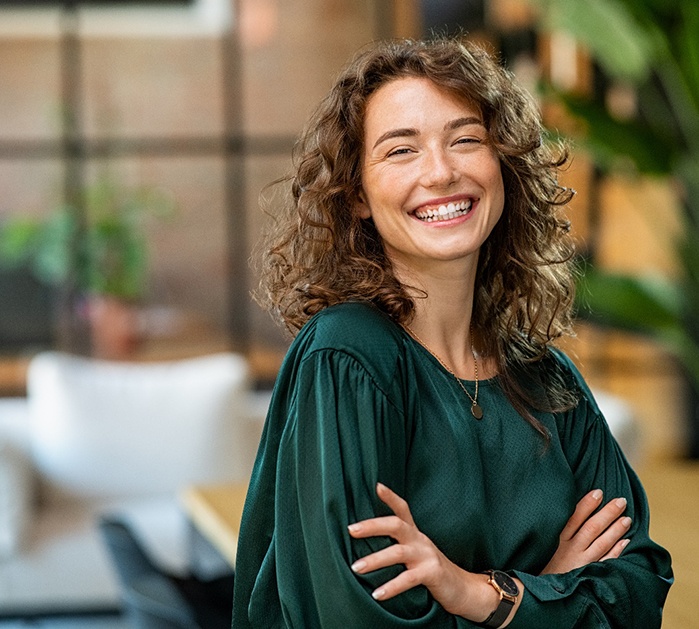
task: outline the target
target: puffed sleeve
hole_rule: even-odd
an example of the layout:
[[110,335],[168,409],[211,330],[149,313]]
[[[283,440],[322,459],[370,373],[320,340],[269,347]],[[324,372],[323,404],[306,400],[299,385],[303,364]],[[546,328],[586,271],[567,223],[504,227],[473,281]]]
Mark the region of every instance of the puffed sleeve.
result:
[[[398,386],[388,381],[381,382],[354,357],[342,352],[329,350],[313,352],[304,359],[294,376],[293,397],[283,429],[279,430],[274,479],[263,480],[263,469],[257,469],[255,482],[262,485],[252,488],[253,500],[266,504],[273,516],[273,529],[266,531],[266,550],[254,560],[246,551],[244,561],[259,561],[254,582],[249,577],[251,566],[241,565],[236,576],[234,627],[271,627],[341,629],[367,626],[373,629],[473,627],[467,620],[448,615],[422,585],[383,603],[372,599],[371,591],[397,574],[401,567],[380,570],[368,575],[356,575],[349,568],[354,561],[391,543],[388,538],[352,539],[346,527],[353,522],[390,512],[376,497],[375,485],[379,480],[399,493],[403,492],[411,429]],[[252,504],[239,542],[260,544],[260,530],[255,530],[256,507]],[[269,526],[264,515],[259,520],[260,526]],[[246,609],[241,609],[242,600],[250,600]],[[239,575],[248,582],[238,584]],[[274,620],[282,617],[284,625]]]
[[544,618],[546,627],[587,628],[651,629],[661,626],[662,607],[673,579],[669,553],[649,538],[649,508],[643,488],[612,435],[589,389],[573,365],[563,357],[582,397],[577,407],[560,417],[558,437],[574,474],[579,498],[594,488],[602,488],[606,500],[624,496],[627,500],[626,514],[633,520],[629,534],[630,542],[619,558],[591,564],[564,574],[538,576],[516,570],[512,572],[524,582],[526,592],[519,610],[509,627],[513,629],[541,627]]

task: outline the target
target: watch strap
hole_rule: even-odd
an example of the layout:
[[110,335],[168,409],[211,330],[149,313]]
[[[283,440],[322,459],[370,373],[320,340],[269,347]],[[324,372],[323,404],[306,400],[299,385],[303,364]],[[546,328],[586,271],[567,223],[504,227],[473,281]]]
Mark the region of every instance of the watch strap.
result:
[[502,598],[496,608],[485,621],[481,622],[479,626],[488,628],[497,629],[503,624],[509,615],[515,602],[505,598]]
[[[495,573],[500,571],[489,570],[485,572],[489,577],[488,583],[499,593],[501,598],[495,610],[482,622],[477,624],[479,626],[494,629],[498,629],[505,621],[508,617],[516,601],[516,597],[506,593],[497,581],[495,577]],[[509,579],[509,575],[502,573],[501,574]]]

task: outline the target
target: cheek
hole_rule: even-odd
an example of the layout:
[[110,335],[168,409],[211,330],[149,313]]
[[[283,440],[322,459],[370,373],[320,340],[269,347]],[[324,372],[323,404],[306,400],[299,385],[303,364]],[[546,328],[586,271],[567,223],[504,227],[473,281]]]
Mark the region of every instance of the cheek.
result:
[[496,184],[496,191],[494,203],[496,212],[498,219],[502,214],[504,209],[505,199],[505,194],[504,183],[502,177],[498,175]]
[[493,170],[489,178],[487,186],[490,191],[491,205],[491,213],[493,224],[497,221],[502,214],[505,202],[505,190],[504,181],[501,172],[499,164]]

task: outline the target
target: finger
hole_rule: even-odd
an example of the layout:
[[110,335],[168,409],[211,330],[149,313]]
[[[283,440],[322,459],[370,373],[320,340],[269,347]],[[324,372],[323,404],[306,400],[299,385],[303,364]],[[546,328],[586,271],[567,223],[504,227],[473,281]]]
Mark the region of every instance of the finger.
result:
[[588,555],[591,561],[598,561],[609,552],[614,546],[628,531],[631,525],[631,518],[626,517],[619,518],[610,526],[592,543],[588,549]]
[[603,496],[603,492],[599,489],[595,489],[587,494],[577,503],[575,511],[566,524],[560,535],[560,540],[567,541],[571,539],[585,522],[594,512],[599,506]]
[[600,561],[605,561],[608,559],[618,558],[626,547],[630,541],[629,539],[620,539],[614,546],[605,556],[600,559]]
[[414,522],[407,502],[389,488],[381,483],[377,483],[376,487],[377,495],[386,505],[390,507],[395,514],[406,522],[412,525]]
[[626,500],[622,497],[608,502],[604,507],[591,517],[587,519],[573,539],[575,545],[586,550],[622,513],[626,507]]
[[348,532],[355,538],[363,538],[377,536],[388,536],[394,539],[404,536],[401,534],[406,532],[410,525],[396,515],[372,518],[348,525]]
[[378,587],[372,594],[373,598],[380,601],[387,600],[399,594],[407,591],[421,584],[418,571],[416,570],[405,570],[393,579]]
[[411,550],[409,546],[398,544],[394,544],[390,546],[359,559],[351,565],[351,569],[358,574],[365,574],[383,568],[399,564],[405,565],[410,560]]

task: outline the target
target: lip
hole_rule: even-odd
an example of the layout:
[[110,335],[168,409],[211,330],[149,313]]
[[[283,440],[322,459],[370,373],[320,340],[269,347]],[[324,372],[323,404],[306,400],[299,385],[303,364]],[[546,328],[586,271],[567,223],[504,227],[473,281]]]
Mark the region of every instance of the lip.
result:
[[[447,197],[432,199],[419,205],[412,210],[408,214],[412,220],[418,221],[421,225],[425,225],[432,228],[449,227],[468,221],[473,217],[480,201],[479,197],[466,194],[460,194]],[[417,213],[425,210],[438,208],[439,206],[446,205],[450,203],[460,203],[466,201],[470,201],[471,205],[470,210],[465,214],[449,219],[443,219],[436,221],[426,221],[418,217]]]
[[413,215],[420,210],[428,208],[434,208],[451,203],[455,203],[470,200],[474,208],[478,203],[479,197],[475,195],[465,194],[458,194],[446,197],[430,199],[414,207],[409,213]]

